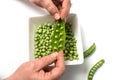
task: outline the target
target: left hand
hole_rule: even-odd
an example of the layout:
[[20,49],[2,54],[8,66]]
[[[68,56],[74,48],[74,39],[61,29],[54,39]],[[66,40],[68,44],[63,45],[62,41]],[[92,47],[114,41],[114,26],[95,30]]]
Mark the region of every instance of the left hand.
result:
[[[15,71],[17,72],[15,72],[9,77],[4,80],[55,80],[57,79],[64,73],[65,69],[64,62],[63,51],[58,52],[60,53],[53,53],[40,59],[24,63]],[[54,67],[50,67],[48,66],[52,63],[55,62],[55,66]]]

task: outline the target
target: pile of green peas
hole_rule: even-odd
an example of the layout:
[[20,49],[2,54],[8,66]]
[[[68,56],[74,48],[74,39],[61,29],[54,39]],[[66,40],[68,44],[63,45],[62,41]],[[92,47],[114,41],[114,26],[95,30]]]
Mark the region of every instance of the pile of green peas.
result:
[[67,60],[72,60],[70,61],[74,60],[78,60],[79,59],[77,51],[77,49],[76,45],[77,41],[74,36],[74,33],[72,31],[72,24],[70,23],[66,23],[65,26],[66,24],[65,28],[66,36],[66,40],[64,54],[64,59]]
[[50,23],[45,23],[45,24],[37,26],[36,29],[34,37],[34,55],[35,59],[37,59],[50,54],[52,51],[52,46],[51,43],[52,45],[52,40],[51,39],[54,32],[53,33],[53,28],[54,26]]
[[36,29],[34,36],[34,58],[37,59],[48,55],[52,53],[50,52],[60,51],[58,50],[63,50],[64,52],[64,57],[65,61],[68,60],[77,60],[79,59],[78,56],[76,44],[77,40],[76,40],[72,31],[72,24],[68,22],[66,24],[62,22],[58,23],[60,22],[57,22],[53,24],[51,23],[47,23],[37,26]]

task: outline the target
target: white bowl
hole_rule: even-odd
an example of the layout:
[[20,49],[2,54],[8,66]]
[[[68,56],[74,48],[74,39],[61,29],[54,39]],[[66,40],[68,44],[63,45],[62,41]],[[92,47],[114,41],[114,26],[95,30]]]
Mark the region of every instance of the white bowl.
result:
[[[83,55],[82,41],[81,37],[80,24],[78,22],[77,15],[75,14],[69,14],[67,21],[71,22],[72,24],[72,29],[74,33],[74,37],[75,37],[77,41],[76,46],[77,46],[77,50],[79,58],[79,60],[67,61],[65,61],[65,65],[78,65],[82,64],[84,60]],[[29,56],[30,60],[33,60],[34,58],[34,37],[36,26],[40,25],[39,24],[47,23],[51,22],[49,23],[54,23],[52,17],[49,15],[46,16],[32,17],[29,19]]]

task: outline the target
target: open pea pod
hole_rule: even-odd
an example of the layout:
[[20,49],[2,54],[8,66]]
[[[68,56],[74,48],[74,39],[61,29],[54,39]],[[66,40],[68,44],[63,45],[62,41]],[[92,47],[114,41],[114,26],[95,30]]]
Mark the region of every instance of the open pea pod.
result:
[[52,49],[54,52],[57,51],[64,50],[65,48],[66,37],[65,28],[65,22],[62,20],[60,19],[56,21],[54,25],[54,32],[52,36]]

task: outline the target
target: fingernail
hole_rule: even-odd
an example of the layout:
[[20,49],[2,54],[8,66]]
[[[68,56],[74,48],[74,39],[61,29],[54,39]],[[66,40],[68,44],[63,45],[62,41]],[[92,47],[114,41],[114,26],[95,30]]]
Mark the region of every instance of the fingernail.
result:
[[55,52],[51,54],[51,58],[53,58],[57,57],[58,53],[56,52]]
[[60,19],[60,17],[59,13],[55,13],[54,17],[56,20]]

